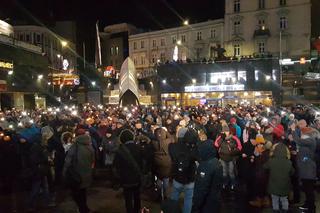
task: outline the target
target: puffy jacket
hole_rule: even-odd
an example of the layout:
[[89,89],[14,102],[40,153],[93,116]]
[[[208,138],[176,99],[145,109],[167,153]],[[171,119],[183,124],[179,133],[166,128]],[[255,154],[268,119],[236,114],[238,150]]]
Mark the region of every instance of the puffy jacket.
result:
[[242,146],[240,140],[235,136],[230,136],[226,138],[223,139],[222,136],[219,136],[216,140],[214,144],[215,146],[218,150],[220,158],[225,161],[231,161],[239,154],[242,149]]
[[192,213],[206,213],[219,212],[220,206],[221,189],[222,183],[223,178],[222,167],[220,163],[217,158],[217,154],[216,149],[211,145],[213,144],[209,141],[202,143],[198,148],[199,152],[199,165],[197,169],[194,192],[193,197],[193,202]]

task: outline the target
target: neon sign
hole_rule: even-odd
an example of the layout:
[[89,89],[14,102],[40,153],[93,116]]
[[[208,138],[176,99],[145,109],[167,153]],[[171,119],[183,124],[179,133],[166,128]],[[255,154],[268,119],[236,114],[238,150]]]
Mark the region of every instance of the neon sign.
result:
[[245,90],[245,85],[243,84],[236,84],[232,85],[216,85],[208,86],[210,85],[198,86],[186,86],[185,88],[185,92],[209,92],[226,91],[241,91]]
[[6,62],[2,61],[0,61],[0,68],[11,69],[13,69],[13,63]]

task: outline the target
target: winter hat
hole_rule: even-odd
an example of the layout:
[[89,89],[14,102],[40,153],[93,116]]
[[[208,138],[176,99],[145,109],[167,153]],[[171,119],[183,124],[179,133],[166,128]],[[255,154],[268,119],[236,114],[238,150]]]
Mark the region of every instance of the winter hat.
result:
[[232,117],[230,120],[231,125],[232,124],[236,124],[237,123],[236,118]]
[[222,132],[229,132],[230,130],[228,126],[227,125],[223,125],[225,126],[222,126]]
[[182,127],[178,129],[177,132],[177,137],[179,138],[183,138],[186,133],[188,129],[183,127]]
[[265,142],[265,138],[264,140],[263,135],[259,134],[256,135],[256,140],[255,140],[257,144],[264,144]]
[[122,133],[120,133],[119,138],[121,143],[125,143],[129,141],[133,141],[134,139],[134,134],[131,130],[127,129],[124,130],[120,132]]

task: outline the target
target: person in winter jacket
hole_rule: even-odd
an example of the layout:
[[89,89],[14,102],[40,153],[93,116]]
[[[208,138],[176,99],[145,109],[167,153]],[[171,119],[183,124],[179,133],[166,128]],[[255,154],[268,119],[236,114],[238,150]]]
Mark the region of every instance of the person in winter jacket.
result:
[[251,121],[247,122],[245,129],[244,128],[242,136],[243,140],[243,144],[244,143],[250,142],[250,141],[255,139],[258,132],[257,130],[257,126],[255,122],[254,121]]
[[193,198],[193,202],[192,213],[206,213],[219,212],[220,208],[221,188],[222,190],[223,175],[222,168],[221,164],[217,158],[217,152],[210,141],[201,143],[198,148],[199,154],[199,165],[197,169]]
[[134,141],[134,134],[130,129],[125,129],[119,134],[119,139],[121,143],[118,149],[117,149],[114,161],[114,165],[119,176],[120,183],[123,189],[124,196],[125,200],[126,209],[127,213],[139,213],[141,206],[140,192],[142,173],[142,163],[141,150],[139,146]]
[[235,133],[234,131],[233,135],[237,136],[238,139],[240,139],[242,134],[242,131],[240,127],[237,123],[237,119],[234,117],[233,116],[230,120],[230,125],[234,130],[235,128]]
[[[194,184],[195,179],[196,163],[198,154],[196,145],[199,141],[198,136],[196,131],[192,129],[188,129],[183,138],[182,138],[176,143],[171,143],[169,146],[169,153],[171,158],[172,164],[171,171],[171,175],[173,179],[173,187],[171,197],[172,200],[178,201],[181,193],[184,192],[184,202],[183,213],[191,213],[192,207],[192,203]],[[178,132],[181,133],[181,131]]]
[[236,158],[241,151],[242,147],[240,140],[235,136],[231,134],[228,126],[223,126],[222,129],[222,134],[218,137],[214,143],[214,145],[218,150],[219,155],[220,157],[220,161],[222,165],[223,169],[223,173],[224,181],[223,187],[226,188],[230,180],[230,184],[231,190],[233,190],[235,186],[235,162]]
[[113,133],[112,128],[111,130],[110,128],[106,130],[106,134],[102,137],[102,142],[100,147],[98,148],[102,151],[103,159],[103,165],[109,167],[114,164],[113,163],[116,151],[117,150],[119,145],[117,139],[117,138]]
[[66,171],[70,166],[74,166],[75,170],[80,176],[81,182],[78,187],[71,187],[71,191],[73,199],[76,203],[78,207],[80,213],[86,213],[90,212],[90,211],[87,205],[87,188],[91,185],[92,181],[92,173],[94,165],[95,156],[94,155],[94,151],[91,145],[91,136],[84,134],[80,134],[75,138],[75,142],[72,146],[68,152],[65,160],[64,171],[64,176],[66,175]]
[[174,138],[171,136],[169,134],[164,128],[159,128],[155,130],[155,136],[157,140],[153,142],[154,147],[155,151],[154,157],[155,169],[155,173],[157,176],[162,182],[162,188],[164,197],[168,197],[167,190],[169,186],[169,180],[171,169],[171,159],[169,153],[169,144],[174,143]]
[[315,182],[317,178],[316,173],[316,164],[315,159],[316,145],[316,141],[313,136],[314,132],[312,128],[308,127],[304,127],[300,128],[301,132],[301,137],[298,136],[295,130],[296,128],[293,124],[291,127],[293,140],[295,141],[298,147],[297,164],[299,172],[299,176],[301,180],[302,184],[302,189],[304,192],[306,197],[305,204],[299,208],[302,210],[306,210],[311,213],[316,212],[315,199],[314,190]]
[[282,124],[280,122],[280,118],[276,117],[273,117],[270,125],[268,130],[266,130],[267,132],[271,131],[273,136],[273,141],[272,141],[274,144],[282,141],[282,137],[285,136],[284,133],[284,128]]
[[265,169],[269,171],[268,191],[271,195],[272,199],[272,205],[274,212],[280,212],[280,201],[283,212],[287,212],[289,207],[288,197],[290,190],[290,176],[294,174],[294,169],[290,160],[290,153],[286,145],[282,143],[278,143],[273,146],[271,153],[271,157],[268,161],[264,166]]

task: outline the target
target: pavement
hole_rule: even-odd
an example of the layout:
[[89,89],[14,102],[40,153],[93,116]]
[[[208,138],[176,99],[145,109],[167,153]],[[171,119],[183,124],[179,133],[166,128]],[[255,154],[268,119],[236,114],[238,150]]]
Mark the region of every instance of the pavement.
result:
[[[96,213],[125,213],[125,206],[121,190],[114,190],[111,186],[110,181],[105,178],[106,173],[103,171],[98,171],[93,186],[88,189],[88,205],[91,210]],[[222,208],[221,213],[272,213],[272,208],[264,209],[251,208],[248,204],[244,192],[240,190],[233,193],[223,193]],[[37,212],[42,213],[78,213],[75,203],[72,200],[68,189],[64,188],[59,188],[57,191],[57,196],[56,200],[57,206],[52,208],[44,207],[40,198],[37,204]],[[11,203],[10,200],[12,200],[10,196],[4,194],[0,195],[0,213],[8,213],[13,212],[24,213],[27,211],[23,207],[23,198],[27,195],[23,192],[19,192],[18,196],[12,199],[17,200],[16,211],[12,211]],[[142,196],[142,206],[149,208],[151,213],[160,213],[160,203],[149,201],[147,196]],[[317,205],[319,209],[317,212],[320,212],[320,199],[319,193],[316,193]],[[300,213],[297,207],[291,207],[291,213]]]

